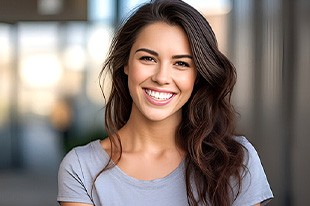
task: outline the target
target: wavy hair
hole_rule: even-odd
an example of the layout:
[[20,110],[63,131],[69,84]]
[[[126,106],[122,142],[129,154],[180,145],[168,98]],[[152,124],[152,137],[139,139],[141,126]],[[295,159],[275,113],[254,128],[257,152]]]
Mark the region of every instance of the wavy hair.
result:
[[[170,25],[180,26],[186,32],[191,48],[198,75],[191,97],[182,109],[182,120],[176,132],[176,140],[178,147],[186,152],[185,162],[186,168],[185,176],[188,202],[190,206],[205,205],[216,205],[227,206],[231,205],[241,189],[242,174],[245,151],[242,145],[235,140],[235,111],[230,101],[231,95],[236,79],[236,71],[231,62],[219,51],[215,35],[206,19],[194,8],[180,0],[155,0],[139,7],[125,22],[118,30],[113,38],[107,59],[100,74],[100,78],[104,81],[105,74],[109,73],[112,78],[112,85],[111,92],[106,103],[105,118],[105,125],[106,131],[111,141],[111,148],[119,151],[116,163],[121,159],[122,147],[117,131],[125,125],[129,118],[131,110],[132,102],[128,87],[127,76],[124,72],[124,66],[128,61],[131,48],[140,32],[145,26],[157,22],[164,22]],[[238,182],[237,193],[232,189],[231,177]],[[103,171],[113,166],[111,159]],[[111,156],[116,153],[112,151]]]

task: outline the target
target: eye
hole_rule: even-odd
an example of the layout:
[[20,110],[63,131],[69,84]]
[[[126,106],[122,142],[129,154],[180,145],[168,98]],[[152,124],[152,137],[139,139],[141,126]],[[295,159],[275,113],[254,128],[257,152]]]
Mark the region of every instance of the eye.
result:
[[139,58],[140,60],[148,62],[156,62],[155,59],[149,56],[143,56]]
[[189,63],[182,61],[177,61],[175,64],[175,65],[183,67],[190,67]]

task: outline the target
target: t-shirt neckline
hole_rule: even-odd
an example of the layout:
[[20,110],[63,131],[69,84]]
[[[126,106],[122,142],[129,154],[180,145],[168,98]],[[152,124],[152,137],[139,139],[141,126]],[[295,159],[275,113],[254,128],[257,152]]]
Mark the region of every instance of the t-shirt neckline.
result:
[[[171,181],[175,181],[176,179],[185,178],[184,176],[185,164],[185,160],[183,159],[179,165],[170,173],[164,177],[151,180],[141,180],[128,175],[117,165],[114,164],[114,167],[106,171],[108,173],[112,175],[119,180],[123,180],[130,184],[134,186],[140,187],[144,189],[151,189],[155,187],[156,188],[163,186],[166,184],[170,184]],[[110,157],[110,156],[102,146],[100,142],[100,140],[95,140],[93,143],[98,151],[103,157],[106,161],[107,163]]]

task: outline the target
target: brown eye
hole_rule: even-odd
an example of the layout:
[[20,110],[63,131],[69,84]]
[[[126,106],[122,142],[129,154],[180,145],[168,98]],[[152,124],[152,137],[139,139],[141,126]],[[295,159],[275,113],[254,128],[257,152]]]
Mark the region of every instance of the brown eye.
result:
[[190,67],[190,66],[187,62],[179,61],[175,63],[175,65],[183,67]]
[[156,62],[155,59],[149,56],[142,56],[141,58],[140,56],[140,60],[151,62]]

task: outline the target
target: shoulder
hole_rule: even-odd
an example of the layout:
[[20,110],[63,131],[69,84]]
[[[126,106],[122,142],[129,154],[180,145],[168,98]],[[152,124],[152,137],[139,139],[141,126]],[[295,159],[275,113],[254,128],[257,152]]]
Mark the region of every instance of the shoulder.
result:
[[245,138],[247,137],[239,136],[234,138],[238,142],[243,146],[245,150],[244,165],[245,169],[241,175],[242,177],[242,181],[241,190],[237,198],[234,203],[234,205],[252,205],[266,201],[273,197],[273,195],[269,184],[262,164],[259,156],[254,146]]
[[236,136],[234,137],[235,141],[236,141],[242,145],[247,149],[253,150],[253,149],[255,150],[253,146],[245,136]]
[[246,169],[245,172],[244,176],[248,174],[245,173],[250,173],[249,175],[256,173],[260,173],[265,174],[263,170],[263,169],[260,158],[255,148],[254,147],[246,137],[242,136],[236,136],[235,139],[238,142],[243,146],[245,151],[244,160],[244,165]]
[[70,172],[70,171],[76,173],[80,172],[84,174],[87,173],[94,173],[94,174],[102,169],[108,161],[108,157],[102,147],[101,148],[100,140],[96,140],[87,144],[87,145],[75,147],[69,152],[66,155],[63,159],[60,165],[60,170],[64,170]]
[[86,145],[82,146],[78,146],[74,148],[65,155],[61,164],[77,164],[80,162],[78,161],[82,161],[85,159],[89,159],[91,155],[94,151],[95,150],[94,145],[98,141],[94,141],[94,142],[89,143]]
[[60,165],[58,173],[58,196],[57,200],[60,202],[81,202],[90,204],[93,202],[90,198],[94,179],[99,172],[104,168],[107,163],[109,159],[106,155],[101,145],[99,139],[86,145],[77,147],[73,149],[65,156]]
[[249,171],[247,172],[253,172],[251,173],[255,172],[250,170],[257,170],[257,169],[261,170],[263,169],[262,165],[261,160],[257,151],[250,141],[245,137],[243,136],[236,136],[235,139],[238,142],[244,147],[245,153],[244,160],[244,164]]

